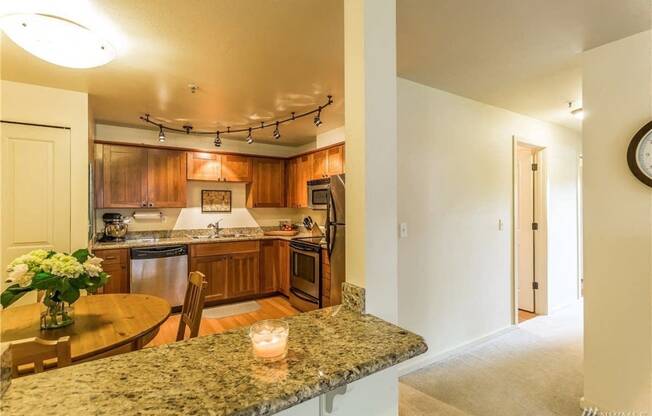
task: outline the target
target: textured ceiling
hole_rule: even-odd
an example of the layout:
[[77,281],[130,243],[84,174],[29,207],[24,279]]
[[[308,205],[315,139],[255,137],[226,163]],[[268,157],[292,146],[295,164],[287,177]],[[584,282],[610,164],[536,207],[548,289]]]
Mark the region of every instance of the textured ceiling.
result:
[[[319,131],[341,126],[344,122],[343,89],[343,5],[341,0],[203,0],[183,1],[175,0],[137,1],[129,0],[68,1],[64,2],[63,12],[87,25],[101,25],[108,19],[110,28],[103,30],[119,50],[117,58],[105,66],[87,70],[66,69],[39,60],[15,45],[4,34],[1,39],[2,79],[88,92],[96,120],[122,125],[142,125],[137,116],[147,113],[178,126],[190,122],[195,128],[213,130],[230,126],[234,128],[315,108],[326,101],[326,94],[334,95],[335,104],[322,113],[323,124],[318,130],[309,118],[283,125],[281,144],[299,145],[311,141]],[[258,134],[257,141],[271,141],[272,128]],[[94,22],[83,22],[92,14],[105,18]],[[195,83],[200,89],[193,95],[187,87]],[[90,9],[91,13],[79,14],[79,4]]]

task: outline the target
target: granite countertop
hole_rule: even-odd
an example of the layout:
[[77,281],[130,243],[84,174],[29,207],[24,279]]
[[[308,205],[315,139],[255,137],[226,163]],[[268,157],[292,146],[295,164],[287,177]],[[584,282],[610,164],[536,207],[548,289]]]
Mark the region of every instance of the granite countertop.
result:
[[[93,241],[91,247],[95,249],[113,249],[143,247],[160,246],[178,244],[198,244],[227,242],[264,240],[279,239],[289,241],[294,238],[305,237],[309,237],[313,234],[306,230],[302,230],[295,236],[275,236],[265,235],[263,229],[255,229],[248,228],[244,229],[223,229],[221,233],[234,236],[227,237],[211,238],[193,238],[193,236],[206,236],[210,234],[210,230],[182,230],[145,232],[129,233],[125,241],[113,242],[105,242]],[[322,242],[322,247],[326,249],[326,244]]]
[[370,315],[361,314],[343,306],[336,306],[285,318],[290,327],[288,358],[276,363],[262,363],[254,360],[247,327],[116,356],[15,379],[3,397],[0,411],[13,415],[47,414],[52,415],[87,414],[102,415],[167,415],[190,414],[233,415],[269,415],[424,353],[428,348],[421,337]]

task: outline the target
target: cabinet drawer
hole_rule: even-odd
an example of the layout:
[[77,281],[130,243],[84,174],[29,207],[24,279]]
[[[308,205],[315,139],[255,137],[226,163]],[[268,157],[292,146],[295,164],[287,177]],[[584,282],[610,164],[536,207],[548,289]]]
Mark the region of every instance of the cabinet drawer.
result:
[[128,249],[107,249],[103,250],[101,249],[99,250],[93,250],[94,255],[103,259],[103,265],[124,264],[128,262]]
[[240,241],[236,242],[212,243],[196,244],[190,245],[190,250],[191,256],[196,257],[230,254],[251,252],[255,252],[259,251],[259,241]]

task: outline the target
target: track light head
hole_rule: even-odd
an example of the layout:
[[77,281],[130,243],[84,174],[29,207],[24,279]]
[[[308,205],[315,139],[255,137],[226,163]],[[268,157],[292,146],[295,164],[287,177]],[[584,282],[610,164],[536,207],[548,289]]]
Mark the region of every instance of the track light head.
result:
[[216,136],[214,142],[215,147],[221,147],[222,141],[221,143],[220,133],[221,132],[217,131]]
[[273,131],[273,135],[274,139],[279,140],[281,136],[279,129],[279,123],[277,120],[275,130]]
[[158,139],[161,143],[165,142],[166,138],[165,133],[164,133],[162,125],[159,125],[159,132]]
[[252,136],[252,128],[249,128],[249,132],[247,138],[247,143],[249,144],[253,144],[254,140]]
[[317,114],[314,118],[313,121],[316,127],[319,127],[322,123],[322,122],[320,118],[321,111],[321,107],[319,107]]

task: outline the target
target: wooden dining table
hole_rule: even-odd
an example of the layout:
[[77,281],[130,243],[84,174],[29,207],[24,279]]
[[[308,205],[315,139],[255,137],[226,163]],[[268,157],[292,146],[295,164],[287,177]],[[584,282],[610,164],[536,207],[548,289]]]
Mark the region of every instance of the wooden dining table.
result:
[[171,306],[166,300],[154,296],[138,294],[103,294],[80,297],[73,305],[74,324],[61,328],[44,330],[40,329],[40,314],[44,307],[41,303],[6,308],[0,312],[0,342],[8,342],[33,337],[55,340],[63,336],[70,336],[72,362],[91,360],[140,349],[148,343],[158,332],[159,328],[170,314]]

